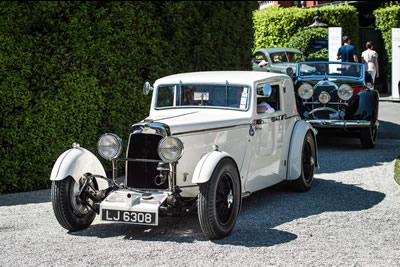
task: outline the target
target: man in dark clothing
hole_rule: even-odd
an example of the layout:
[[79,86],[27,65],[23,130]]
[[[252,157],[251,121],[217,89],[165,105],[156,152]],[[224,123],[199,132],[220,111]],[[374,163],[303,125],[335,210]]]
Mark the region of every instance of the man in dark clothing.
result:
[[350,45],[351,41],[348,36],[343,36],[343,40],[344,42],[343,46],[340,47],[337,53],[337,60],[341,59],[342,62],[358,62],[358,58],[356,54],[354,46]]

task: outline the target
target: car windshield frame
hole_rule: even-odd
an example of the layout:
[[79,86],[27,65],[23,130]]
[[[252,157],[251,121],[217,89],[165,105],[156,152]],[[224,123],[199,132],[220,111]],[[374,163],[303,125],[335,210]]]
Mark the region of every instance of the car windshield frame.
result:
[[224,84],[212,83],[167,83],[157,85],[155,92],[154,110],[191,108],[218,109],[223,109],[239,111],[248,111],[250,107],[252,96],[252,86],[245,84],[234,84],[228,83]]
[[305,62],[297,63],[296,74],[297,78],[301,78],[308,77],[306,78],[327,77],[334,77],[339,79],[344,77],[358,80],[363,80],[365,76],[365,67],[363,64],[350,62],[335,62],[319,61],[314,62]]

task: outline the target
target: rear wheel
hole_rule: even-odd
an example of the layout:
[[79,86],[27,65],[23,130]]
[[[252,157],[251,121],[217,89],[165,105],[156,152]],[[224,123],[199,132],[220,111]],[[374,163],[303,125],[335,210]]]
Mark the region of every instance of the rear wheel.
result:
[[293,182],[295,182],[296,190],[303,192],[307,191],[311,188],[314,174],[316,157],[315,142],[313,135],[309,131],[305,137],[302,150],[301,163],[301,173],[298,179]]
[[221,239],[230,234],[235,224],[239,211],[241,202],[240,179],[236,168],[231,159],[223,159],[216,167],[209,181],[199,185],[198,209],[198,213],[200,225],[205,235],[210,239]]
[[362,128],[360,130],[360,138],[361,144],[363,148],[372,148],[375,146],[377,137],[377,133],[378,131],[376,126],[370,126],[372,127]]
[[75,182],[75,181],[72,177],[68,177],[60,181],[53,181],[51,189],[51,196],[53,208],[56,217],[60,225],[66,229],[72,231],[76,231],[84,229],[90,226],[94,219],[96,214],[87,204],[89,200],[84,201],[79,198],[78,194],[80,190],[81,185]]

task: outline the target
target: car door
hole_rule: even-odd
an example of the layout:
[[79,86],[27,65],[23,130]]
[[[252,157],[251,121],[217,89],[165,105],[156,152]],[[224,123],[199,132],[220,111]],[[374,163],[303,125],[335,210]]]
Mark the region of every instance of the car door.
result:
[[[272,91],[271,95],[267,97],[259,94],[258,93],[255,100],[258,105],[261,101],[266,102],[275,110],[270,113],[257,113],[256,109],[253,124],[254,134],[251,140],[251,147],[250,160],[247,178],[245,185],[245,190],[249,192],[253,192],[275,184],[283,180],[279,175],[280,164],[282,155],[285,130],[285,118],[286,116],[283,109],[282,89],[282,85],[280,81],[273,81],[268,83],[271,87]],[[264,87],[265,83],[256,84],[258,91]]]

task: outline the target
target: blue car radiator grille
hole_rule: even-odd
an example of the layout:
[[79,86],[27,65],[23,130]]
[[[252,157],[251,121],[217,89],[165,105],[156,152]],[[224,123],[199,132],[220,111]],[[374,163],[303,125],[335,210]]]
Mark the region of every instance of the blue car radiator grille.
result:
[[[331,97],[330,101],[326,104],[312,104],[312,108],[310,109],[314,109],[322,107],[328,107],[336,110],[339,111],[339,105],[337,104],[329,104],[334,102],[338,103],[340,100],[338,96],[337,91],[334,86],[319,86],[314,90],[313,101],[314,103],[319,102],[318,98],[321,92],[324,92],[322,91],[328,92]],[[334,112],[326,110],[322,110],[317,112],[316,112],[312,115],[314,119],[330,119],[329,115],[333,113]]]

